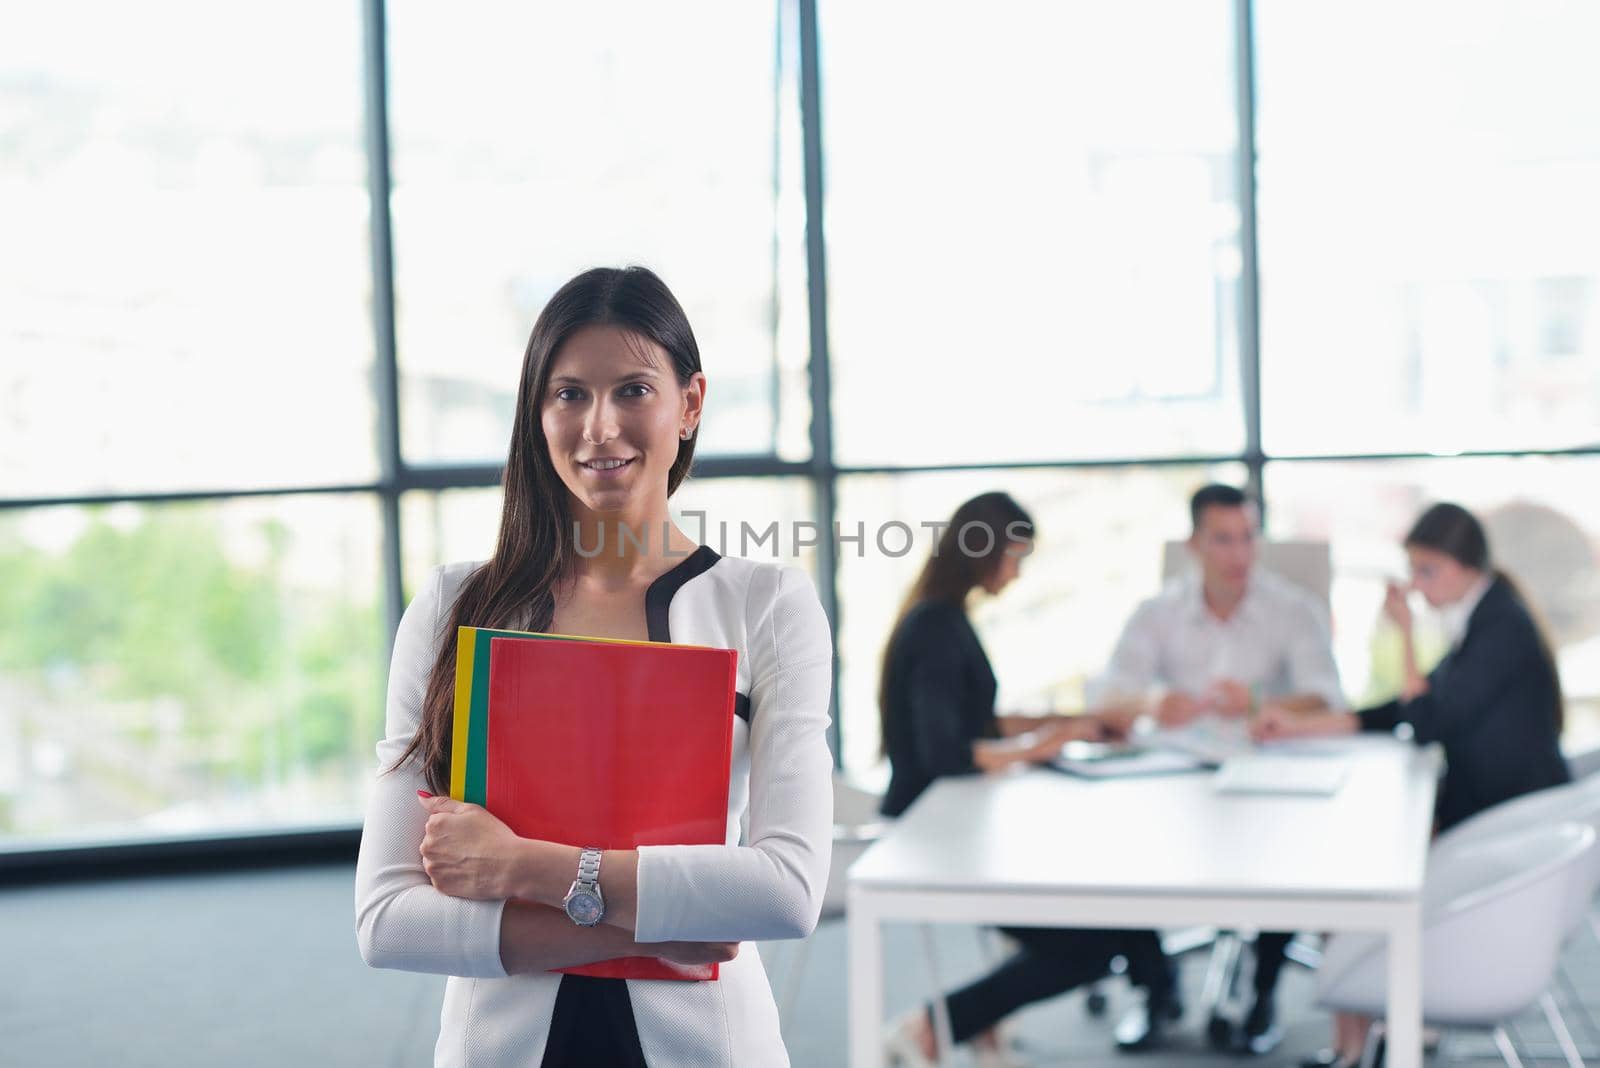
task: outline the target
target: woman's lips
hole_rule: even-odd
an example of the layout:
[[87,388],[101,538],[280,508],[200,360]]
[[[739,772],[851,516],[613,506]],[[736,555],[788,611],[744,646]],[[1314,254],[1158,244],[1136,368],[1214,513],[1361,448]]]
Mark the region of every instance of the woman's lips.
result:
[[621,464],[607,467],[594,467],[587,463],[579,463],[580,468],[592,476],[603,479],[619,477],[622,473],[630,469],[636,458],[630,458]]

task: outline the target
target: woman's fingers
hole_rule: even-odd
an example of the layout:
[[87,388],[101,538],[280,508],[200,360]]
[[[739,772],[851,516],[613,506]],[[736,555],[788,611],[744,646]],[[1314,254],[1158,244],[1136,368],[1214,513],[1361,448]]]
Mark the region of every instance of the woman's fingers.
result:
[[504,823],[480,806],[440,797],[423,797],[419,791],[419,801],[428,813],[419,847],[424,872],[437,890],[454,897],[489,899],[515,896],[513,883],[517,850],[521,842]]

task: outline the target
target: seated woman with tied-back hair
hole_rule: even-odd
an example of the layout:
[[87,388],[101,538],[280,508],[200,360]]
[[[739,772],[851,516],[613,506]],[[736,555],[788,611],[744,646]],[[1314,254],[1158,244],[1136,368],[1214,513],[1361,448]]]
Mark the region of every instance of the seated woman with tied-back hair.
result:
[[[832,658],[828,625],[809,578],[797,568],[721,557],[673,526],[666,502],[688,474],[708,395],[697,344],[680,304],[653,272],[637,268],[587,270],[564,285],[539,314],[525,352],[505,473],[503,514],[493,557],[434,568],[406,611],[395,640],[378,779],[368,808],[354,888],[359,946],[370,965],[448,975],[435,1056],[438,1065],[786,1065],[774,1002],[759,958],[745,942],[807,937],[817,920],[831,853],[831,758],[826,741]],[[727,843],[597,851],[518,837],[486,809],[444,797],[448,789],[456,631],[462,625],[714,646],[738,651]],[[653,956],[688,964],[721,962],[720,979],[708,982],[602,979],[550,971],[625,956]],[[569,889],[597,863],[601,917],[568,912]]]
[[[1452,648],[1427,676],[1419,671],[1412,638],[1412,615],[1405,588],[1390,582],[1383,611],[1401,630],[1405,678],[1397,699],[1357,712],[1327,711],[1299,713],[1269,707],[1256,719],[1251,730],[1258,740],[1378,731],[1409,725],[1418,744],[1440,743],[1448,765],[1435,802],[1436,831],[1445,830],[1503,801],[1569,781],[1570,775],[1559,746],[1565,707],[1553,653],[1529,606],[1511,578],[1492,565],[1487,538],[1478,519],[1458,504],[1440,503],[1426,510],[1403,539],[1414,587],[1441,616]],[[1369,1020],[1341,1014],[1336,1021],[1334,1047],[1305,1064],[1353,1066],[1361,1060]]]

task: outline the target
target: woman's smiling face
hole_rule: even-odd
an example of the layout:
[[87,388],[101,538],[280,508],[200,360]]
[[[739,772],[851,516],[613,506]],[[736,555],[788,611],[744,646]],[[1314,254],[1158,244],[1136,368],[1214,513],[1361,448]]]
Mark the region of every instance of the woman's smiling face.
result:
[[541,423],[554,469],[578,503],[591,512],[649,519],[656,494],[664,507],[669,473],[678,455],[684,428],[694,429],[700,417],[705,387],[704,375],[696,372],[687,384],[678,382],[670,356],[658,344],[615,326],[592,325],[574,332],[556,352],[540,404]]

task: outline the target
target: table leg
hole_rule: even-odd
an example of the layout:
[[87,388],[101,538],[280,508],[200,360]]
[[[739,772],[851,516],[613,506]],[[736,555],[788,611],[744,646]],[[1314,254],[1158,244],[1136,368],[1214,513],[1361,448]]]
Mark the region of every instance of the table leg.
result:
[[882,944],[880,919],[869,905],[866,895],[852,893],[847,911],[849,998],[847,1009],[850,1059],[851,1068],[869,1068],[882,1065],[882,1034],[884,1008]]
[[1388,930],[1389,952],[1387,1040],[1386,1063],[1389,1068],[1419,1068],[1422,1064],[1422,954],[1420,905],[1414,904],[1405,908]]

